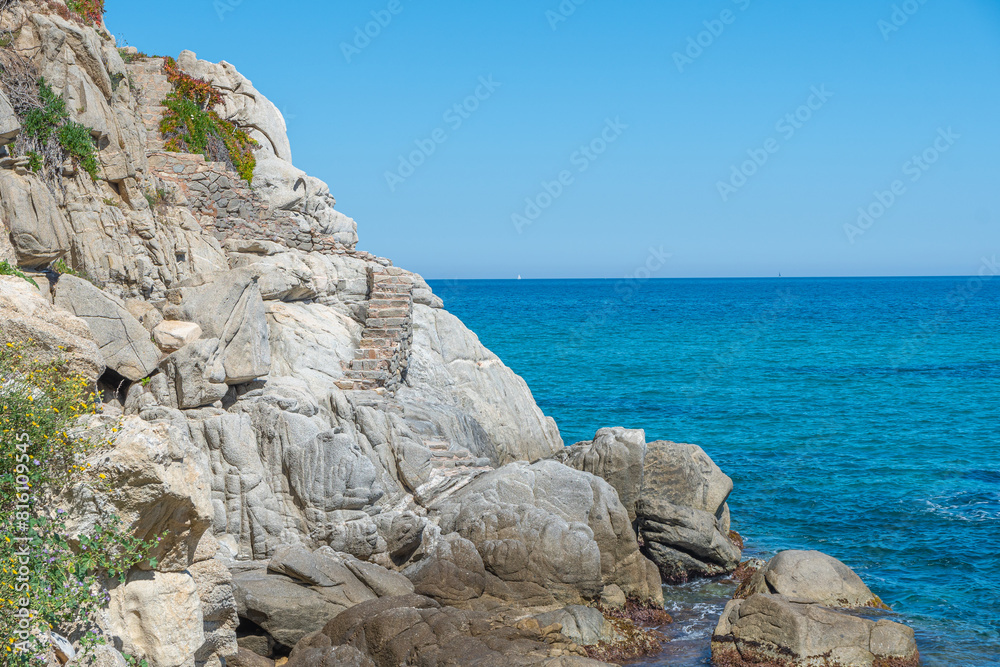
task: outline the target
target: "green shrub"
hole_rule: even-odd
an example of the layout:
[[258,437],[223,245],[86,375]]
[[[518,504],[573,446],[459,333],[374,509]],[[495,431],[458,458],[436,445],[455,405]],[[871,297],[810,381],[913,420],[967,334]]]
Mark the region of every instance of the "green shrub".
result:
[[[30,157],[29,167],[35,172],[41,171],[46,165],[46,160],[43,156],[52,155],[50,167],[60,166],[63,158],[69,157],[95,180],[98,178],[99,168],[96,155],[96,147],[90,128],[69,119],[64,99],[55,93],[43,78],[38,78],[38,86],[40,106],[32,108],[22,116],[22,133],[29,142],[31,147],[26,154]],[[54,155],[50,149],[52,139],[56,142],[64,155]]]
[[253,151],[259,144],[234,123],[221,118],[212,108],[222,102],[222,93],[206,81],[192,77],[179,69],[172,58],[165,58],[164,70],[175,90],[162,102],[166,109],[160,127],[167,151],[199,153],[209,160],[227,163],[248,184],[252,182],[256,161]]
[[67,0],[66,4],[71,13],[84,20],[85,23],[94,26],[99,26],[103,20],[103,14],[105,13],[104,0]]
[[91,128],[82,125],[73,121],[68,121],[58,129],[58,139],[60,144],[74,159],[80,166],[85,171],[91,176],[92,180],[97,180],[99,167],[96,157],[96,148],[91,132]]
[[26,275],[16,267],[9,264],[8,260],[0,261],[0,275],[12,276],[21,278],[28,282],[37,288],[39,287],[36,281]]
[[[88,379],[69,372],[64,362],[39,363],[33,347],[8,343],[0,348],[0,518],[5,530],[0,545],[0,634],[11,642],[3,646],[3,665],[23,666],[45,664],[32,657],[44,652],[44,634],[50,629],[79,637],[84,650],[100,641],[94,621],[96,612],[108,602],[99,593],[104,577],[120,580],[129,569],[145,560],[157,540],[142,540],[128,534],[119,517],[105,513],[87,533],[72,540],[62,513],[48,511],[52,498],[77,481],[86,470],[85,456],[108,446],[116,428],[82,430],[79,418],[95,413],[96,396]],[[18,614],[27,609],[27,631],[19,623]]]

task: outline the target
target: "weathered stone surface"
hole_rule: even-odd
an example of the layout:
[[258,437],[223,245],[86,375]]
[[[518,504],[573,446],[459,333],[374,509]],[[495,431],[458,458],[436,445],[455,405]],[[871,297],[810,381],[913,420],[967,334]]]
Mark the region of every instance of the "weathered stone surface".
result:
[[275,667],[275,661],[261,656],[245,648],[240,648],[237,653],[226,660],[226,667]]
[[109,613],[114,633],[123,640],[123,652],[148,661],[150,667],[191,667],[195,653],[204,643],[204,621],[195,580],[186,572],[167,573],[157,572],[136,572],[128,577],[127,581],[110,591]]
[[593,441],[578,443],[557,453],[554,459],[576,469],[588,472],[602,478],[614,487],[629,514],[629,518],[634,521],[636,517],[636,505],[643,487],[644,465],[646,454],[645,432],[641,430],[619,428],[600,428]]
[[498,465],[520,460],[533,461],[551,456],[560,450],[563,444],[554,421],[543,414],[536,404],[527,385],[492,353],[480,344],[479,339],[449,312],[415,304],[413,312],[414,330],[411,356],[405,384],[397,393],[397,400],[405,407],[407,420],[415,432],[424,437],[454,443],[467,449],[477,457],[486,457]]
[[154,339],[159,348],[166,352],[174,352],[200,338],[202,333],[201,327],[197,323],[165,320],[155,326],[152,331]]
[[0,89],[0,146],[3,146],[14,141],[20,132],[21,127],[18,119],[4,92]]
[[[229,658],[235,655],[238,648],[237,644],[236,631],[239,621],[232,583],[232,575],[224,563],[220,560],[212,558],[194,563],[187,569],[196,583],[203,617],[204,642],[195,654],[196,661],[208,661],[214,656]],[[206,536],[206,540],[215,541],[211,536]]]
[[758,593],[769,593],[782,596],[796,602],[811,602],[833,607],[855,608],[862,607],[881,607],[882,603],[863,582],[857,574],[842,562],[819,551],[800,551],[791,550],[778,553],[761,569],[757,571],[740,591],[743,598]]
[[72,535],[89,532],[102,517],[111,514],[119,516],[132,533],[144,539],[164,538],[149,555],[159,560],[158,569],[162,571],[185,571],[193,561],[200,540],[210,525],[211,515],[210,487],[205,471],[208,465],[204,457],[192,444],[186,433],[166,423],[150,423],[135,417],[124,419],[114,437],[112,451],[94,453],[87,461],[91,467],[81,481],[70,488],[64,500],[69,513],[68,528]]
[[712,658],[718,664],[746,667],[762,663],[785,667],[832,664],[844,667],[867,667],[890,664],[894,667],[915,667],[920,663],[912,628],[884,619],[875,621],[831,610],[820,605],[794,602],[780,596],[765,594],[756,594],[744,600],[736,599],[728,604],[715,630],[712,640]]
[[6,230],[4,237],[8,235],[15,251],[18,265],[29,267],[44,267],[65,255],[70,250],[70,234],[72,230],[63,211],[43,182],[34,175],[18,175],[12,170],[0,169],[0,218],[5,222]]
[[430,597],[445,605],[454,605],[481,597],[486,588],[486,574],[484,565],[475,544],[455,533],[437,539],[431,548],[429,548],[423,558],[402,572],[414,585],[416,594]]
[[291,494],[306,508],[307,519],[318,524],[327,522],[326,513],[342,510],[359,510],[372,504],[384,494],[384,490],[377,483],[377,472],[375,466],[355,440],[347,435],[328,431],[318,435],[302,447],[286,451],[286,465]]
[[219,338],[219,358],[227,384],[241,384],[266,375],[270,372],[271,361],[268,326],[263,302],[254,272],[246,270],[237,270],[211,276],[201,285],[179,287],[172,291],[170,297],[171,305],[165,309],[165,316],[171,319],[199,323],[205,338]]
[[484,474],[463,489],[432,507],[439,516],[441,529],[446,532],[457,532],[476,546],[488,572],[506,582],[534,584],[548,591],[555,600],[571,603],[598,599],[606,584],[616,584],[632,598],[662,602],[659,578],[654,567],[640,553],[627,513],[610,484],[590,474],[569,468],[554,461],[541,461],[534,464],[511,464]]
[[149,333],[128,311],[121,300],[104,292],[85,280],[69,275],[62,275],[56,285],[55,305],[68,311],[83,319],[91,330],[108,367],[129,380],[137,381],[147,376],[155,369],[160,356],[159,351],[149,338]]
[[555,623],[560,624],[562,634],[578,644],[587,646],[596,644],[601,641],[611,641],[615,635],[614,628],[596,608],[577,605],[571,605],[561,609],[541,614],[534,617],[543,628]]
[[36,357],[40,362],[48,362],[60,357],[66,360],[68,371],[96,381],[103,373],[105,368],[104,358],[93,339],[91,331],[84,321],[63,310],[55,308],[44,298],[39,290],[23,279],[12,276],[0,276],[0,343],[29,344],[34,346]]
[[555,625],[544,629],[533,619],[516,624],[479,612],[462,611],[451,607],[443,607],[429,598],[411,595],[362,603],[342,613],[328,623],[321,632],[306,639],[292,654],[287,667],[304,667],[323,663],[331,648],[346,646],[356,649],[378,667],[457,665],[476,667],[544,666],[549,667],[587,667],[605,664],[585,658],[582,650],[557,632]]
[[691,576],[714,576],[734,570],[739,562],[741,551],[729,538],[728,507],[725,502],[732,489],[732,482],[698,446],[668,442],[648,443],[644,464],[642,489],[636,508],[638,530],[645,543],[644,552],[658,565],[664,580],[681,582]]
[[373,600],[383,595],[404,595],[412,592],[412,584],[403,576],[343,554],[337,554],[327,547],[311,552],[300,547],[281,547],[265,568],[234,572],[234,588],[240,616],[259,624],[278,642],[291,648],[306,635],[321,628],[325,622],[342,611],[366,600]]
[[166,381],[164,385],[166,393],[161,398],[164,404],[182,409],[190,409],[212,404],[222,399],[229,392],[229,387],[226,383],[226,375],[221,363],[220,341],[214,338],[195,341],[163,359],[160,366]]

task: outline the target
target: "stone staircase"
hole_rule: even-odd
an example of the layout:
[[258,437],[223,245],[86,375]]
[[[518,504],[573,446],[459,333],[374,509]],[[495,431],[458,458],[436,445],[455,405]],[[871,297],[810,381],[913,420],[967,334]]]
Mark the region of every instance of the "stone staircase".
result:
[[374,266],[369,269],[369,296],[366,319],[359,348],[355,353],[355,359],[345,366],[345,379],[336,383],[342,390],[379,390],[394,391],[404,379],[409,359],[409,350],[412,337],[412,280],[403,270],[396,267]]
[[161,103],[173,89],[163,69],[164,60],[160,58],[151,58],[137,61],[126,66],[133,80],[142,90],[140,105],[143,120],[147,133],[147,155],[163,150],[164,144],[159,129],[166,108]]

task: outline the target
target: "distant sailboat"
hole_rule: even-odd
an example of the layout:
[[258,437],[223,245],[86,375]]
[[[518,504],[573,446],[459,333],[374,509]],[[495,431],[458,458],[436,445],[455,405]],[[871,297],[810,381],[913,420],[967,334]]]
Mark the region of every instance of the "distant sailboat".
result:
[[521,275],[519,274],[518,273],[517,279],[520,280],[522,279]]

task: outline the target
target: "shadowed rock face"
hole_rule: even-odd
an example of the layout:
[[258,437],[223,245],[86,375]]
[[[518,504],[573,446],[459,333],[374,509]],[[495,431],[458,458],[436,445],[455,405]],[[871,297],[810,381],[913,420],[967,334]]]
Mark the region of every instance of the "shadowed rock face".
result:
[[739,563],[741,551],[729,538],[729,511],[725,502],[732,489],[732,480],[721,471],[699,446],[667,442],[648,443],[643,473],[643,485],[637,506],[638,528],[645,545],[645,553],[657,564],[664,579],[668,581],[684,580],[690,576],[714,576],[733,571]]
[[583,651],[560,633],[556,624],[543,629],[534,618],[515,624],[497,616],[445,607],[426,597],[410,595],[360,604],[334,618],[322,630],[303,639],[291,654],[287,667],[311,667],[315,665],[333,665],[335,656],[347,661],[342,664],[371,665],[378,667],[457,665],[481,667],[587,667],[605,664],[584,657]]

